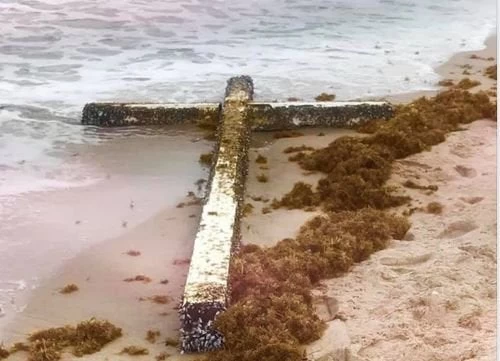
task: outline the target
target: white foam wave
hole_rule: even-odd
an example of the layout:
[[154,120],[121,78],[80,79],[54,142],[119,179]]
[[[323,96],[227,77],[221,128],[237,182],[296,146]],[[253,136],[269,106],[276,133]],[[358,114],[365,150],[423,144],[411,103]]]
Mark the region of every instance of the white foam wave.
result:
[[2,0],[0,4],[0,130],[0,192],[12,193],[85,184],[71,178],[49,177],[54,170],[68,167],[59,160],[65,145],[93,141],[92,136],[77,124],[83,103],[95,100],[153,102],[188,102],[221,100],[227,77],[239,74],[249,74],[254,78],[258,100],[285,99],[293,95],[309,101],[322,91],[335,92],[339,100],[431,89],[438,80],[433,68],[455,52],[482,48],[485,37],[495,28],[495,0],[443,0],[438,4],[433,0],[410,2],[406,0],[321,0],[231,1],[181,0],[177,1],[151,0],[79,0],[68,3],[55,0]]
[[[334,90],[340,99],[432,88],[437,78],[432,68],[455,52],[481,48],[485,38],[495,27],[495,2],[491,0],[448,0],[436,5],[434,0],[422,0],[415,3],[402,0],[324,1],[318,0],[210,2],[200,0],[171,2],[160,1],[112,0],[105,2],[94,0],[78,1],[66,4],[51,0],[13,2],[0,4],[0,20],[3,25],[0,50],[2,57],[0,100],[15,104],[42,103],[58,99],[61,103],[53,108],[65,111],[78,111],[85,102],[92,100],[185,101],[217,100],[221,97],[226,77],[246,72],[254,77],[261,97],[282,98],[292,95],[307,99],[324,90]],[[40,39],[41,28],[45,35]]]
[[[11,195],[18,195],[29,192],[89,185],[99,180],[90,178],[75,164],[70,164],[63,160],[68,157],[65,153],[65,146],[69,144],[78,144],[95,141],[95,139],[85,139],[80,126],[50,119],[50,114],[44,114],[42,110],[21,109],[17,110],[8,110],[2,109],[0,113],[0,197]],[[49,119],[28,119],[29,114],[22,115],[30,110]],[[2,199],[3,207],[7,201]]]

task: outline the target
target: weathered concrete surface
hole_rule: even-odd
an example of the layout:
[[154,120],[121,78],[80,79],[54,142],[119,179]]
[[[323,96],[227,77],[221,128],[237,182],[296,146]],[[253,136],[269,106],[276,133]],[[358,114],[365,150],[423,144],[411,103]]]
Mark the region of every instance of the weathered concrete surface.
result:
[[[249,104],[248,115],[252,123],[252,129],[265,131],[272,130],[283,130],[304,127],[334,127],[345,128],[374,119],[389,119],[393,114],[393,108],[391,104],[386,102],[291,102],[275,103],[255,102]],[[219,119],[221,107],[220,103],[177,104],[90,103],[84,106],[82,117],[82,124],[112,127],[117,126],[193,123],[201,125],[216,125]],[[250,102],[253,99],[248,99],[247,94],[253,94],[254,88],[250,78],[238,77],[248,84],[229,96],[235,100]],[[229,95],[226,88],[226,102]]]
[[85,105],[82,114],[82,124],[111,127],[116,126],[147,125],[166,125],[186,123],[217,124],[220,114],[220,103],[192,104],[170,104],[110,103],[90,103]]
[[360,124],[373,119],[387,119],[393,116],[393,108],[391,104],[386,102],[318,102],[308,103],[296,102],[274,103],[260,103],[254,102],[249,108],[249,115],[252,120],[252,129],[265,131],[293,129],[303,127],[326,127],[349,128],[356,124]]
[[239,226],[247,167],[251,128],[246,116],[247,104],[253,97],[253,84],[249,76],[229,79],[221,119],[218,130],[218,147],[217,158],[213,166],[209,189],[203,209],[198,232],[195,239],[193,253],[180,311],[181,323],[181,349],[185,352],[201,352],[214,350],[223,346],[223,336],[212,328],[213,322],[218,314],[227,307],[229,294],[229,269],[232,249],[235,243],[239,241]]
[[351,343],[345,323],[340,320],[334,320],[329,322],[326,330],[321,338],[306,347],[307,360],[320,361],[349,361],[353,360],[350,348]]

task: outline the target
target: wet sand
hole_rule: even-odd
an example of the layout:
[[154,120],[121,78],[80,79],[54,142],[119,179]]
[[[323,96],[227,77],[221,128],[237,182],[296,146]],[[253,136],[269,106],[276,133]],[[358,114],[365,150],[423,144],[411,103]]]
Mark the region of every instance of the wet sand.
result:
[[[316,148],[324,147],[341,136],[356,134],[353,130],[339,129],[329,129],[316,128],[300,130],[305,136],[291,138],[273,139],[273,133],[254,133],[252,147],[249,154],[249,171],[248,175],[245,202],[254,206],[253,211],[242,220],[242,242],[263,245],[271,245],[284,238],[294,237],[302,225],[309,219],[319,213],[315,212],[307,212],[300,210],[272,209],[271,204],[273,199],[279,199],[293,188],[294,184],[299,181],[312,184],[316,184],[321,177],[319,173],[309,174],[300,168],[296,162],[290,162],[287,158],[297,153],[284,154],[284,149],[288,147],[304,145]],[[267,158],[267,164],[261,164],[254,162],[259,154]],[[258,181],[257,176],[262,174],[268,176],[268,181],[264,183]],[[270,213],[262,214],[262,208],[270,208]],[[251,198],[257,197],[267,201],[257,201]]]
[[[24,340],[29,333],[39,329],[76,323],[91,317],[107,319],[123,329],[125,336],[106,349],[105,355],[114,355],[127,345],[145,345],[151,353],[165,351],[164,341],[166,337],[178,337],[177,329],[179,325],[176,307],[183,289],[194,237],[198,224],[201,207],[196,205],[177,208],[178,203],[194,199],[186,196],[189,190],[200,196],[204,193],[195,183],[208,175],[208,171],[199,165],[199,155],[210,150],[213,143],[200,139],[205,134],[194,128],[180,128],[159,135],[139,134],[132,136],[103,134],[107,140],[97,145],[86,145],[73,149],[68,153],[76,154],[79,162],[93,164],[93,171],[103,178],[92,186],[28,194],[15,204],[21,210],[25,207],[40,211],[15,214],[15,223],[1,236],[14,241],[20,240],[2,263],[10,271],[1,276],[6,279],[35,276],[28,280],[26,288],[14,290],[5,295],[4,317],[0,318],[0,338],[8,344]],[[163,335],[157,345],[151,345],[144,340],[148,329],[159,329]],[[58,290],[70,283],[78,284],[79,290],[73,294],[61,295]],[[169,295],[168,304],[156,304],[148,300],[139,301],[155,295]],[[137,275],[146,275],[152,279],[149,283],[122,281]],[[8,360],[24,360],[26,356],[21,352],[11,356]],[[124,254],[130,250],[140,251],[142,255],[134,257]],[[103,352],[83,359],[102,360]],[[62,359],[72,359],[69,354]]]

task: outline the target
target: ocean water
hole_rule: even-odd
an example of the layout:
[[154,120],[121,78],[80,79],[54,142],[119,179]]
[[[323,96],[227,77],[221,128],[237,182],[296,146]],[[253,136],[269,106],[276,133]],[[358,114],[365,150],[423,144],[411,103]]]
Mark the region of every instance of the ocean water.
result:
[[309,100],[322,91],[333,92],[342,100],[433,88],[438,78],[432,69],[455,52],[482,48],[485,38],[494,30],[496,13],[495,0],[329,0],[237,0],[233,1],[211,0],[0,0],[0,200],[28,192],[89,184],[93,179],[83,169],[64,163],[65,151],[68,145],[100,142],[92,132],[78,124],[81,110],[86,102],[98,100],[131,101],[213,101],[222,99],[226,78],[246,73],[254,78],[258,100],[282,99],[293,96]]

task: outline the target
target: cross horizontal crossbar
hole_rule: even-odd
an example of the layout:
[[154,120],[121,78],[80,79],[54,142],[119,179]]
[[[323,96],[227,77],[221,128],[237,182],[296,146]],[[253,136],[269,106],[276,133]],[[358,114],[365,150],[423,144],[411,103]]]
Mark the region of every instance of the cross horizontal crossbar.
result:
[[[344,128],[375,119],[386,119],[391,117],[393,113],[393,106],[387,102],[254,102],[248,104],[248,118],[253,130],[283,130],[301,127],[337,127]],[[84,107],[82,118],[82,124],[111,127],[118,126],[151,125],[196,124],[205,124],[209,122],[217,124],[222,107],[220,103],[195,103],[191,104],[161,103],[89,103]]]
[[216,125],[220,117],[221,103],[196,103],[192,104],[172,103],[90,103],[85,105],[82,114],[82,124],[109,127],[125,126],[148,125],[169,125],[191,123],[199,123],[210,122]]

